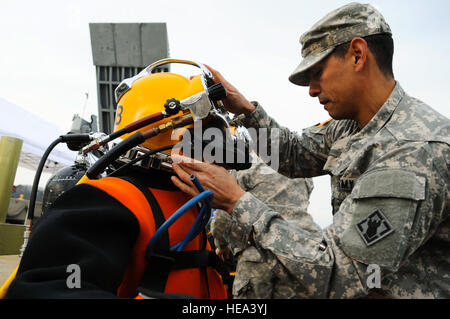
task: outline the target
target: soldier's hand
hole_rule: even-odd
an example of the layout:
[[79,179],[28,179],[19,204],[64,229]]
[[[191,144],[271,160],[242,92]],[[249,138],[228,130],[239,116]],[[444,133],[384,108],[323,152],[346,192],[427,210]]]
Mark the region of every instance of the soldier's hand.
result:
[[231,256],[231,250],[227,247],[223,248],[216,248],[215,254],[223,261],[229,260]]
[[206,190],[210,190],[214,193],[214,197],[212,203],[213,208],[221,209],[226,211],[230,214],[236,203],[245,193],[245,192],[237,183],[233,176],[231,176],[225,168],[216,165],[198,161],[188,157],[177,155],[172,155],[173,164],[172,165],[174,171],[178,176],[172,176],[172,182],[182,191],[192,196],[195,196],[199,193],[197,189],[190,179],[190,174],[195,174],[205,189]]
[[223,101],[225,108],[230,112],[236,115],[243,114],[247,115],[255,110],[255,106],[251,103],[230,83],[216,70],[209,66],[205,65],[211,72],[213,74],[215,82],[221,82],[224,86],[227,92],[227,97]]

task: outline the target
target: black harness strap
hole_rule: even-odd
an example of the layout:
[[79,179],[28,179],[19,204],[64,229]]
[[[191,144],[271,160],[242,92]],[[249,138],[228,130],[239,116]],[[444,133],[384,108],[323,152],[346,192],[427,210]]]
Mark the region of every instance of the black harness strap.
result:
[[[164,292],[166,284],[169,274],[173,267],[174,263],[174,258],[164,255],[170,249],[170,241],[168,232],[167,230],[161,234],[160,240],[156,243],[151,256],[146,256],[148,264],[152,267],[147,267],[144,273],[140,284],[150,290],[160,292]],[[152,211],[156,229],[160,228],[166,219],[156,199],[150,189],[137,177],[121,176],[121,178],[131,183],[141,191],[147,199]]]
[[[127,176],[125,177],[119,177],[131,183],[139,189],[143,193],[147,200],[151,208],[156,228],[157,229],[163,225],[166,220],[164,215],[156,199],[151,191],[148,186],[143,183],[139,178]],[[159,240],[155,245],[155,250],[157,250],[160,245],[162,250],[165,250],[170,244],[168,231],[164,231]]]

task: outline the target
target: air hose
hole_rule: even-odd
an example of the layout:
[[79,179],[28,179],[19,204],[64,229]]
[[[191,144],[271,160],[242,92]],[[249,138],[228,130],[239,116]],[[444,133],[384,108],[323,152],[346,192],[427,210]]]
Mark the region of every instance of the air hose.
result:
[[157,122],[163,119],[176,114],[180,111],[181,107],[180,102],[174,99],[168,99],[164,106],[166,110],[159,112],[146,116],[135,121],[127,125],[121,129],[112,133],[101,139],[93,142],[89,145],[82,149],[84,154],[97,149],[101,146],[109,142],[126,134],[131,133],[137,130],[149,125]]
[[87,178],[92,179],[96,178],[99,175],[112,163],[123,154],[134,147],[159,134],[170,129],[173,129],[191,124],[193,122],[193,118],[191,114],[186,114],[174,119],[167,123],[147,130],[142,132],[139,131],[129,137],[118,144],[91,166],[86,173]]
[[[171,247],[170,251],[182,251],[188,243],[196,237],[206,226],[211,216],[212,202],[212,196],[205,198],[205,203],[202,207],[198,216],[188,233],[183,240]],[[196,176],[192,174],[190,178],[200,193],[205,192],[204,188]]]
[[142,161],[152,155],[156,154],[156,153],[165,151],[173,148],[175,146],[173,145],[170,145],[151,150],[143,155],[136,158],[118,168],[106,176],[111,177],[119,175],[119,172],[131,166],[140,161]]
[[91,141],[92,137],[88,134],[65,134],[67,135],[62,135],[50,144],[50,145],[42,156],[35,174],[30,197],[29,209],[27,218],[30,222],[29,226],[29,230],[31,231],[34,218],[35,205],[40,178],[45,164],[50,153],[59,143],[87,143]]
[[[208,221],[210,219],[206,216],[211,216],[211,208],[207,206],[209,205],[204,205],[201,209],[199,215],[192,226],[188,233],[183,240],[176,244],[169,249],[172,251],[182,251],[191,240],[192,240],[203,230],[207,223],[204,222],[204,220]],[[206,200],[208,200],[209,196]]]
[[158,112],[145,117],[138,120],[127,125],[123,128],[115,132],[114,132],[100,140],[96,140],[89,145],[82,149],[84,154],[97,149],[101,146],[115,139],[120,137],[125,134],[133,132],[143,127],[151,124],[161,120],[171,114],[164,112]]
[[86,176],[90,179],[95,179],[99,175],[112,163],[123,154],[132,148],[144,142],[146,139],[157,135],[159,132],[158,128],[148,130],[145,134],[141,132],[137,132],[130,137],[123,141],[118,144],[113,148],[106,154],[98,160],[90,167],[86,173]]
[[209,190],[204,190],[195,175],[191,175],[191,180],[197,180],[193,184],[200,187],[203,191],[191,199],[182,206],[168,219],[161,225],[149,241],[146,248],[146,257],[149,258],[152,253],[152,248],[160,238],[163,233],[178,219],[190,209],[201,201],[206,199],[206,205],[202,207],[199,215],[185,238],[180,242],[171,247],[171,250],[179,251],[183,250],[185,246],[201,232],[206,224],[204,220],[208,221],[211,213],[211,200],[213,196],[213,192]]

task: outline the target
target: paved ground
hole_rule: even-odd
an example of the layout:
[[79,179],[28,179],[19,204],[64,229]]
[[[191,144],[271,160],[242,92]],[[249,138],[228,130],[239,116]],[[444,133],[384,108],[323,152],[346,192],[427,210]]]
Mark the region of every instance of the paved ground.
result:
[[19,256],[17,255],[0,255],[0,286],[2,285],[18,265],[20,260]]

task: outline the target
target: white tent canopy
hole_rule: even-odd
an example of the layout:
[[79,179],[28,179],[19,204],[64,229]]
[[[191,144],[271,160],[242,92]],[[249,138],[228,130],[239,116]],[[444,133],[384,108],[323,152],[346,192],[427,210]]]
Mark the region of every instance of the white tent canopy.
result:
[[[63,132],[55,125],[46,121],[16,105],[0,98],[0,136],[10,136],[23,140],[22,152],[20,157],[19,166],[34,170],[36,169],[42,156],[50,144],[60,136],[68,132]],[[69,166],[73,164],[77,153],[69,150],[65,144],[59,144],[51,152],[45,165],[44,172],[52,173],[63,167]]]

